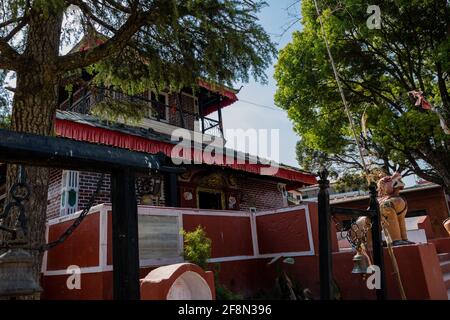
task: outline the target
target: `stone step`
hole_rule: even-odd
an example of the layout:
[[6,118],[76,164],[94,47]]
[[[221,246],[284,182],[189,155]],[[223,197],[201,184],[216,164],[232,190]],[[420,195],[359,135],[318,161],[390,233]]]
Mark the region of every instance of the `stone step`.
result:
[[450,261],[450,253],[440,253],[439,255],[438,253],[438,257],[440,261],[441,262]]
[[448,273],[450,273],[450,261],[446,261],[444,262],[440,262],[441,269],[443,274]]

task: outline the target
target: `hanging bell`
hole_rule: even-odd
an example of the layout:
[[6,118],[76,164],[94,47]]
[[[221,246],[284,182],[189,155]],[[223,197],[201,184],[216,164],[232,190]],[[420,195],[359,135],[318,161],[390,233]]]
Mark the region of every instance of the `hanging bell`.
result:
[[354,266],[353,267],[352,274],[367,274],[368,262],[366,257],[359,252],[357,252],[353,259]]
[[0,255],[0,296],[16,297],[18,296],[31,295],[42,291],[42,290],[35,280],[32,274],[32,256],[25,250],[18,248],[13,248]]

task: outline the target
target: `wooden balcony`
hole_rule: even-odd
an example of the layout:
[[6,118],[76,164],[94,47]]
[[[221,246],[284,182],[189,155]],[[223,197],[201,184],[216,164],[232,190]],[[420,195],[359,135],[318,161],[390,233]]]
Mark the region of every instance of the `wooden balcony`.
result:
[[223,128],[221,120],[217,120],[210,117],[204,116],[198,112],[194,112],[184,109],[179,99],[172,99],[176,101],[170,105],[157,100],[149,98],[146,94],[131,96],[111,89],[101,88],[95,88],[95,90],[90,91],[83,89],[79,92],[73,95],[77,99],[69,99],[61,104],[61,109],[76,112],[82,114],[89,114],[93,106],[101,102],[104,103],[110,101],[133,105],[144,108],[144,120],[150,120],[159,122],[159,123],[187,129],[216,137],[223,138]]

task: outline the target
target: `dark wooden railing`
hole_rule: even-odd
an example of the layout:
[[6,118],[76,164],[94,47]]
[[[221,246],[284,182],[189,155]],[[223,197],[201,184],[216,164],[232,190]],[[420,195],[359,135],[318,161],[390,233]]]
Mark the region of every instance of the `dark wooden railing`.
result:
[[[83,114],[89,114],[92,107],[98,103],[110,99],[138,105],[140,104],[149,111],[144,112],[144,117],[150,119],[171,124],[183,128],[194,130],[194,126],[193,121],[199,121],[200,126],[199,130],[203,133],[219,137],[223,137],[223,128],[221,121],[186,110],[184,110],[178,102],[174,105],[170,106],[155,100],[149,99],[140,95],[132,96],[111,89],[103,88],[95,88],[91,91],[87,90],[77,94],[78,98],[75,102],[69,99],[63,103],[63,109]],[[188,122],[192,119],[192,123]]]

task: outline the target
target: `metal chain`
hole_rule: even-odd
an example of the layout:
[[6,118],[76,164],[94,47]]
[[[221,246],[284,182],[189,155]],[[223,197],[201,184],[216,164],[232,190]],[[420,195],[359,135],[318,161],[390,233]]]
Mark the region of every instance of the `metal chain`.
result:
[[31,249],[43,252],[49,250],[62,243],[74,232],[88,214],[95,202],[95,200],[99,194],[103,183],[105,174],[102,174],[99,179],[97,183],[95,191],[91,195],[87,204],[78,217],[74,221],[71,226],[66,229],[57,240],[48,243],[44,245],[39,246]]
[[[49,243],[34,247],[32,246],[21,245],[22,249],[35,250],[41,252],[49,250],[64,242],[77,228],[80,225],[91,209],[95,202],[95,200],[99,194],[104,181],[105,174],[102,174],[99,179],[97,183],[95,191],[91,195],[88,202],[85,207],[80,214],[74,221],[71,226],[70,226],[62,233],[58,239]],[[4,243],[0,243],[0,249],[7,249],[13,246],[17,247],[18,245],[9,244],[8,242]],[[3,218],[4,215],[0,216]]]

